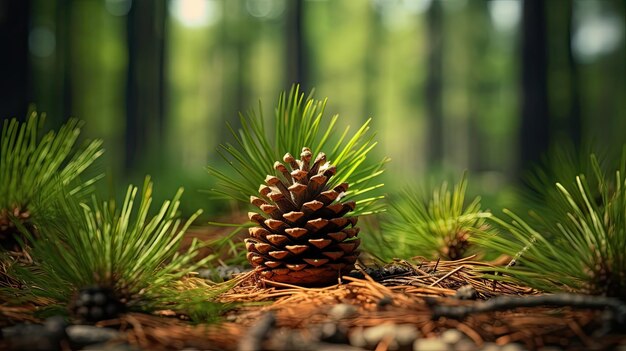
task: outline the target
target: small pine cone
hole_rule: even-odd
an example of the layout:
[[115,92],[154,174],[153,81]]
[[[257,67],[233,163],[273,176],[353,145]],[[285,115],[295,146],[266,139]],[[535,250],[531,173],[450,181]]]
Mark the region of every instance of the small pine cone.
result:
[[30,211],[26,209],[23,209],[19,206],[14,206],[9,209],[6,208],[0,209],[0,245],[6,249],[11,250],[18,250],[16,236],[20,234],[14,223],[9,216],[10,214],[24,224],[30,217]]
[[343,183],[331,188],[328,183],[330,178],[336,173],[336,168],[328,163],[324,153],[320,153],[312,163],[311,149],[304,147],[299,161],[288,153],[283,157],[284,164],[277,161],[274,165],[278,176],[268,175],[259,190],[260,197],[252,196],[251,203],[258,207],[263,214],[249,212],[249,218],[260,225],[249,229],[250,238],[244,240],[248,251],[247,258],[254,267],[262,267],[261,276],[271,281],[308,286],[317,286],[335,283],[340,275],[350,271],[357,259],[360,240],[356,237],[359,232],[357,217],[343,217],[349,212],[354,211],[355,201],[342,203],[338,201],[348,188],[348,183]]
[[125,311],[124,304],[116,296],[111,289],[99,287],[89,287],[81,289],[71,304],[70,307],[72,314],[82,321],[89,323],[95,323],[102,320],[113,319]]
[[622,298],[626,293],[626,287],[624,280],[626,273],[623,271],[617,272],[611,269],[611,267],[608,262],[606,262],[597,254],[595,266],[586,268],[586,273],[587,277],[586,281],[582,284],[580,292],[590,295],[596,295]]
[[441,253],[444,258],[451,260],[456,260],[460,259],[464,257],[466,252],[469,247],[469,239],[470,235],[468,231],[463,230],[459,230],[453,236],[446,238],[444,246]]

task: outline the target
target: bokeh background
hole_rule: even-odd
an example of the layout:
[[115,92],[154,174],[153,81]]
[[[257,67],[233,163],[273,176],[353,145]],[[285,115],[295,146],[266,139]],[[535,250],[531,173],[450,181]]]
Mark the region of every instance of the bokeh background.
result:
[[100,185],[107,191],[124,188],[129,180],[138,183],[145,173],[154,176],[159,196],[169,197],[180,184],[186,187],[185,211],[206,208],[210,214],[231,209],[229,204],[212,200],[199,190],[211,188],[213,182],[204,167],[222,162],[216,152],[218,144],[230,141],[225,122],[238,126],[238,112],[257,107],[260,99],[263,111],[270,116],[279,93],[297,81],[306,92],[315,87],[315,97],[328,99],[327,113],[341,115],[340,124],[356,126],[372,116],[380,143],[376,153],[392,157],[385,176],[389,192],[406,183],[469,171],[470,192],[483,194],[488,207],[514,201],[510,191],[531,163],[536,162],[552,144],[593,145],[596,149],[619,150],[626,140],[626,1],[620,0],[85,0],[0,0],[0,118],[24,118],[30,103],[47,114],[49,127],[55,127],[71,116],[85,120],[85,138],[104,138],[107,152],[99,167],[109,175]]

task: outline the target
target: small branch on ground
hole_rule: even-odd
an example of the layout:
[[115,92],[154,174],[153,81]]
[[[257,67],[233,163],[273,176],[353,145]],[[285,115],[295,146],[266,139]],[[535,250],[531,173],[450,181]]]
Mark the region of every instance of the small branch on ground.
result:
[[432,319],[436,320],[442,317],[457,319],[462,319],[472,314],[486,312],[503,311],[521,307],[555,306],[576,308],[581,309],[601,309],[608,308],[611,312],[613,322],[621,326],[626,325],[626,304],[615,298],[596,296],[591,296],[572,294],[555,294],[553,295],[530,296],[518,297],[502,296],[493,298],[483,302],[478,302],[471,305],[463,306],[455,306],[433,305],[432,310]]

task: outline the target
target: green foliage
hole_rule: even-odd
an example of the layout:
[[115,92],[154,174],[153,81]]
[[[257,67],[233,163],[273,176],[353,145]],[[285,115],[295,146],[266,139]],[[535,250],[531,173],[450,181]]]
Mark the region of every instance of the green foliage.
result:
[[[556,209],[560,208],[561,198],[561,191],[555,186],[558,182],[571,193],[578,192],[575,180],[579,174],[590,174],[594,171],[589,155],[595,153],[590,146],[583,147],[579,150],[569,143],[561,143],[552,147],[544,156],[541,162],[525,178],[525,186],[521,191],[522,205],[526,205],[519,213],[527,213],[531,211],[540,212],[546,215],[555,214],[553,220],[558,221],[564,213],[557,213]],[[601,197],[596,178],[587,179],[592,196],[595,200]],[[598,158],[597,163],[603,170],[607,169],[608,154],[602,157]],[[535,225],[540,225],[532,217],[524,219]]]
[[[55,204],[60,207],[59,217],[45,223],[36,223],[42,237],[32,241],[32,254],[35,264],[27,267],[13,265],[14,276],[25,283],[26,290],[16,292],[30,299],[49,298],[60,304],[67,304],[82,287],[96,286],[111,289],[128,308],[136,310],[151,310],[166,307],[169,299],[176,295],[176,283],[191,272],[211,260],[212,256],[195,261],[200,245],[195,240],[186,253],[178,253],[181,240],[188,227],[201,211],[197,212],[183,224],[178,214],[182,189],[177,192],[171,201],[165,201],[154,217],[149,217],[152,199],[152,183],[146,178],[141,195],[137,198],[138,188],[130,185],[120,209],[112,202],[99,203],[94,197],[91,207],[83,202],[79,204],[64,196],[55,199]],[[206,298],[216,293],[216,289],[208,289],[201,294]]]
[[338,115],[328,118],[324,110],[327,102],[306,97],[300,92],[298,86],[294,86],[288,95],[284,93],[280,96],[270,128],[266,128],[261,105],[258,112],[250,111],[247,117],[240,116],[241,128],[238,132],[230,128],[236,143],[222,145],[219,153],[236,171],[235,175],[214,167],[208,167],[209,173],[217,178],[218,182],[213,192],[220,197],[234,199],[247,203],[250,195],[257,193],[266,176],[275,174],[274,163],[281,160],[287,152],[299,156],[303,147],[309,147],[315,157],[320,151],[326,153],[328,161],[337,167],[337,174],[332,178],[329,187],[348,181],[350,188],[343,200],[354,200],[358,203],[355,214],[365,214],[380,211],[375,205],[382,195],[369,195],[384,185],[376,182],[376,177],[383,173],[383,168],[388,159],[373,163],[365,161],[368,155],[377,144],[369,130],[370,120],[366,121],[352,136],[348,126],[341,132],[337,131]]
[[484,245],[504,254],[515,257],[515,264],[499,270],[503,275],[498,279],[510,279],[520,281],[527,285],[546,292],[567,291],[621,297],[626,296],[626,257],[623,252],[626,245],[626,148],[621,162],[613,177],[605,175],[595,155],[590,156],[591,174],[575,176],[575,187],[570,188],[560,183],[555,186],[560,196],[549,211],[536,212],[532,214],[538,225],[529,224],[511,211],[505,210],[506,214],[513,220],[509,223],[501,218],[492,219],[513,237],[505,235],[482,235],[478,240]]
[[442,183],[439,188],[429,191],[412,187],[407,188],[398,196],[388,198],[389,210],[381,224],[381,230],[374,242],[380,249],[374,247],[366,241],[368,249],[386,259],[396,257],[405,259],[416,256],[421,256],[431,259],[458,259],[476,252],[467,239],[475,232],[490,232],[491,228],[485,223],[485,219],[491,214],[481,210],[480,198],[476,198],[468,204],[465,203],[467,182],[465,174],[451,192],[446,182]]
[[[25,123],[21,123],[14,119],[4,121],[0,138],[0,210],[6,210],[13,213],[14,209],[21,211],[28,211],[34,216],[39,214],[37,209],[32,207],[38,204],[45,207],[48,201],[59,188],[59,183],[63,186],[68,186],[88,168],[103,152],[101,148],[103,141],[97,140],[91,141],[78,151],[74,148],[79,136],[82,123],[72,118],[56,132],[51,131],[40,137],[43,127],[45,117],[32,112]],[[76,185],[69,193],[73,194],[78,192],[95,180],[90,179]]]

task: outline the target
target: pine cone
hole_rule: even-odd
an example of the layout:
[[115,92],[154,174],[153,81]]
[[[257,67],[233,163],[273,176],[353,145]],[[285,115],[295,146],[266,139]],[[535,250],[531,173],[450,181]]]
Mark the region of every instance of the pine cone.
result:
[[444,258],[451,260],[456,260],[460,259],[464,257],[470,245],[469,240],[470,235],[468,231],[462,229],[457,231],[450,237],[446,238],[444,246],[441,253]]
[[336,172],[336,168],[327,163],[325,153],[320,153],[311,165],[312,154],[310,149],[305,147],[302,151],[300,160],[296,160],[291,154],[287,153],[282,160],[292,169],[279,162],[273,164],[279,176],[268,175],[259,190],[260,197],[252,196],[251,203],[260,208],[263,214],[249,212],[249,218],[260,225],[249,229],[250,238],[244,240],[248,251],[247,258],[254,267],[262,267],[261,277],[273,281],[308,286],[328,285],[337,282],[338,277],[352,269],[357,258],[360,239],[356,238],[360,228],[356,227],[357,217],[342,217],[355,209],[355,201],[349,201],[344,203],[338,202],[348,188],[347,182],[340,184],[331,189],[328,184],[330,179]]
[[82,321],[90,323],[94,323],[103,320],[112,319],[116,317],[124,311],[124,305],[111,289],[94,286],[81,289],[71,304],[70,307],[72,314]]
[[0,210],[0,246],[8,250],[12,250],[19,251],[18,243],[15,237],[20,234],[14,223],[9,216],[10,213],[21,222],[24,223],[30,218],[30,212],[26,209],[22,209],[18,206],[15,206],[10,209],[4,208]]

